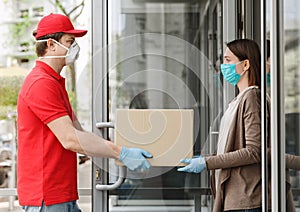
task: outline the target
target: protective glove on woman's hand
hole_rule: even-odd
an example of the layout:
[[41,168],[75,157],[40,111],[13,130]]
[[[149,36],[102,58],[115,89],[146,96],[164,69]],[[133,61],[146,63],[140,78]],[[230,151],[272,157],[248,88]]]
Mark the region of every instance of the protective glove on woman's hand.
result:
[[148,162],[146,158],[150,158],[154,157],[148,152],[144,150],[137,148],[130,148],[122,147],[122,149],[119,157],[118,160],[122,162],[128,168],[133,171],[134,170],[140,169],[142,170],[149,169],[151,166],[149,162]]
[[206,169],[206,163],[204,158],[200,155],[199,157],[193,158],[187,158],[180,160],[180,162],[188,164],[185,167],[179,168],[176,170],[182,172],[199,173],[205,169]]

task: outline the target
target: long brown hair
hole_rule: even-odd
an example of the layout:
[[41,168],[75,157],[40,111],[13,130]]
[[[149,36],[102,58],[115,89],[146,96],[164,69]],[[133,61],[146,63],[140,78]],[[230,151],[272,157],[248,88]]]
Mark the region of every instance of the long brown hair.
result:
[[248,59],[250,64],[250,66],[248,72],[247,71],[249,82],[249,86],[256,85],[260,87],[261,85],[261,77],[260,73],[261,69],[261,57],[260,50],[258,45],[255,41],[248,39],[238,39],[228,43],[227,46],[234,55],[237,56],[240,61],[242,61]]

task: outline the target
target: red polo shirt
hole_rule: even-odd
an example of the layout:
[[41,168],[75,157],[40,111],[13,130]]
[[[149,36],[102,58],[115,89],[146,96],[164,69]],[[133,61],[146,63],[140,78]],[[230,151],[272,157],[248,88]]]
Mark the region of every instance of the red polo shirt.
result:
[[71,107],[65,87],[65,79],[58,74],[49,66],[41,61],[37,61],[35,66],[31,72],[26,78],[19,93],[18,104],[17,108],[18,112],[18,183],[17,187],[18,191],[18,196],[20,205],[33,206],[41,206],[43,199],[46,205],[51,205],[76,200],[78,199],[77,186],[77,166],[76,153],[65,149],[47,126],[48,123],[60,117],[67,115],[74,121],[76,118]]

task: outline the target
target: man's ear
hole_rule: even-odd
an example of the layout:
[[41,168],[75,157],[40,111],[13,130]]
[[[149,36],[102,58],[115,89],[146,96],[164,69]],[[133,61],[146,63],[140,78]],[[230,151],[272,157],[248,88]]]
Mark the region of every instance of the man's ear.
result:
[[56,45],[54,45],[54,43],[53,39],[48,39],[47,42],[47,46],[49,51],[54,51],[56,47]]

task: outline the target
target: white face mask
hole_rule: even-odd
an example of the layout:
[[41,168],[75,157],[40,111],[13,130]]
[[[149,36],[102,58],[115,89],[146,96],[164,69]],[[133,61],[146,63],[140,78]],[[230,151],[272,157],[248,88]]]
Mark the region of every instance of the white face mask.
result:
[[[40,59],[47,58],[65,58],[65,64],[68,65],[69,65],[75,62],[77,59],[79,55],[80,49],[79,45],[74,41],[70,47],[71,48],[68,48],[62,44],[53,39],[52,40],[60,46],[67,50],[67,52],[65,56],[47,56],[39,57]],[[35,42],[47,42],[48,40],[44,39],[46,40],[38,40]]]

